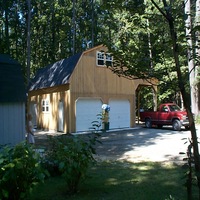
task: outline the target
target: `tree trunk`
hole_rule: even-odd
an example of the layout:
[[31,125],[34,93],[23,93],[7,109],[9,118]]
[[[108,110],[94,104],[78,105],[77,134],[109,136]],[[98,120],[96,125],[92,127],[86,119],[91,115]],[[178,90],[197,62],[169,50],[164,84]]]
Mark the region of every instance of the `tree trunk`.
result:
[[31,52],[30,39],[30,33],[31,29],[30,31],[31,16],[31,0],[27,0],[28,12],[28,16],[27,21],[28,19],[27,24],[27,86],[29,85],[30,79],[30,58],[31,60],[30,56]]
[[9,23],[8,14],[9,10],[8,6],[8,2],[9,1],[5,0],[3,1],[3,5],[5,6],[4,12],[5,10],[5,34],[6,42],[5,46],[6,44],[6,49],[5,53],[10,54],[10,46],[9,31]]
[[73,33],[72,46],[72,54],[74,55],[76,51],[75,50],[75,44],[76,40],[75,42],[76,38],[76,10],[75,5],[76,7],[76,2],[75,1],[77,0],[73,0],[73,10],[72,25],[73,29],[72,33],[73,31],[72,35]]
[[163,12],[155,2],[156,1],[152,0],[151,1],[154,5],[163,15],[166,19],[169,25],[170,33],[173,46],[173,53],[175,64],[177,74],[178,78],[178,82],[179,86],[183,99],[184,106],[186,110],[188,115],[190,128],[191,132],[192,143],[194,156],[195,168],[197,176],[198,185],[199,189],[199,200],[200,198],[200,163],[199,150],[198,146],[197,135],[195,126],[194,119],[193,115],[191,111],[191,102],[187,95],[183,79],[180,66],[179,57],[178,42],[177,38],[177,34],[175,30],[174,23],[174,19],[171,12],[170,6],[168,5],[167,4],[166,0],[162,0],[165,10],[165,12]]
[[[195,41],[196,41],[195,48],[195,53],[197,58],[199,58],[200,56],[200,36],[199,31],[196,31],[195,34],[195,38],[196,36]],[[195,90],[196,94],[195,92],[196,97],[195,95],[196,110],[195,114],[196,116],[199,115],[200,111],[199,104],[199,89],[198,85],[199,84],[195,85]],[[196,0],[196,11],[195,22],[196,26],[199,26],[200,24],[200,0]],[[195,65],[195,70],[194,70],[195,76],[196,78],[199,74],[199,69],[198,69],[200,64],[198,61]]]
[[92,43],[91,47],[94,47],[94,0],[91,1],[92,7],[92,28],[91,26],[92,30],[91,36],[92,38]]
[[[198,145],[196,130],[194,120],[193,115],[191,111],[191,105],[190,101],[187,96],[186,90],[185,89],[183,80],[180,67],[179,58],[178,44],[177,39],[177,35],[174,28],[174,20],[169,10],[166,11],[167,15],[168,22],[169,24],[171,37],[173,45],[173,52],[175,63],[178,79],[179,87],[182,94],[184,105],[188,115],[190,125],[192,141],[194,157],[195,161],[195,167],[197,174],[198,182],[198,186],[200,190],[200,161]],[[164,3],[165,0],[163,0]],[[200,193],[199,196],[200,198]]]
[[188,60],[189,76],[190,86],[191,102],[191,106],[192,112],[196,114],[197,109],[196,102],[196,98],[195,81],[195,65],[194,61],[193,46],[191,31],[192,31],[191,11],[191,4],[190,0],[187,0],[185,4],[185,12],[186,18],[185,22],[186,30],[186,37],[188,48],[187,54]]

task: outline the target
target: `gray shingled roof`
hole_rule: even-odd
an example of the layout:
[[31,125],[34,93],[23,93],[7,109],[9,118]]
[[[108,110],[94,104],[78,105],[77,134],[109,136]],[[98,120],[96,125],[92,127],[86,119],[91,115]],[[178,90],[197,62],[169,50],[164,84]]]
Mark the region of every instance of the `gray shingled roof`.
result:
[[47,66],[38,70],[35,76],[31,81],[30,88],[29,86],[29,91],[45,88],[51,87],[55,86],[69,83],[69,79],[73,71],[76,66],[79,59],[82,53],[78,53],[73,56],[69,57],[69,58],[58,61],[55,63]]
[[24,102],[26,101],[26,93],[24,81],[23,76],[21,69],[21,65],[15,60],[13,59],[8,55],[4,54],[0,54],[0,103],[22,102]]

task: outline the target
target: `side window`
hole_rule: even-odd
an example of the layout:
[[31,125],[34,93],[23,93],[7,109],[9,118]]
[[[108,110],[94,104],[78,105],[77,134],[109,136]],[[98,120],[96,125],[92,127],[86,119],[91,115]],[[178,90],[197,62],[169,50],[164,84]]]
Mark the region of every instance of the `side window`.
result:
[[42,101],[42,112],[49,112],[49,100],[45,99],[43,100]]
[[164,106],[161,108],[161,112],[168,112],[168,107],[166,106]]

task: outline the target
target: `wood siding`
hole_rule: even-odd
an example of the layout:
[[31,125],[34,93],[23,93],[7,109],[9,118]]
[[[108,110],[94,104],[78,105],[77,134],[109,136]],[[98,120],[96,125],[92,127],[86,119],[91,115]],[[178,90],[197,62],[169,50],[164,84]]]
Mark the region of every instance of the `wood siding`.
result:
[[[58,130],[58,111],[59,101],[62,101],[64,105],[64,121],[68,123],[64,123],[64,132],[67,132],[68,127],[69,113],[68,114],[69,110],[68,108],[69,104],[69,94],[68,90],[69,86],[67,85],[61,85],[61,86],[50,88],[34,91],[29,92],[29,102],[35,102],[37,105],[37,114],[38,112],[37,120],[37,124],[39,129],[50,130]],[[49,100],[49,111],[47,112],[43,112],[42,109],[42,100]],[[28,110],[31,110],[30,106]],[[30,103],[29,106],[31,105]]]
[[74,71],[70,80],[70,89],[71,93],[85,94],[92,95],[98,94],[109,95],[115,95],[134,94],[134,82],[133,80],[129,80],[123,77],[120,77],[115,74],[109,69],[106,67],[96,66],[96,52],[102,50],[102,48],[101,48],[94,51],[84,53],[80,59],[80,60]]
[[[115,74],[109,69],[105,66],[96,66],[96,51],[107,50],[103,46],[92,51],[87,51],[83,54],[70,79],[71,106],[71,119],[76,119],[75,118],[75,103],[77,99],[81,97],[90,98],[101,98],[102,102],[108,104],[110,99],[125,99],[129,101],[131,106],[130,108],[131,117],[130,115],[131,120],[130,124],[132,128],[135,124],[135,114],[134,110],[135,100],[135,80],[129,80],[123,77],[120,77]],[[73,120],[71,124],[71,131],[75,131],[76,123],[75,125],[75,120]]]
[[[130,101],[130,125],[132,128],[135,124],[135,98],[137,86],[141,84],[144,85],[150,85],[150,83],[139,80],[129,80],[123,77],[119,77],[106,67],[96,66],[96,52],[102,50],[106,51],[107,49],[101,45],[95,48],[90,49],[84,52],[80,58],[71,76],[68,84],[29,92],[29,102],[37,102],[37,107],[38,115],[37,120],[38,128],[47,129],[58,130],[58,109],[59,101],[63,101],[64,109],[64,132],[69,133],[76,131],[76,101],[80,98],[96,98],[100,99],[104,103],[109,104],[109,100],[120,100],[122,99]],[[47,113],[42,112],[42,99],[49,99],[50,105],[50,109]]]

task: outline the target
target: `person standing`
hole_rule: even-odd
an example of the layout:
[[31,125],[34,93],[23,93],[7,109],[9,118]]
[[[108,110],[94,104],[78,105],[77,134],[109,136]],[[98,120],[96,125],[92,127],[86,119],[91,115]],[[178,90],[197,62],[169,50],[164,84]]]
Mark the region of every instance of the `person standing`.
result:
[[34,132],[32,121],[32,116],[33,115],[29,114],[27,116],[27,142],[30,144],[34,144],[35,143]]

